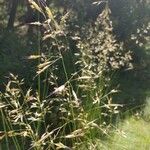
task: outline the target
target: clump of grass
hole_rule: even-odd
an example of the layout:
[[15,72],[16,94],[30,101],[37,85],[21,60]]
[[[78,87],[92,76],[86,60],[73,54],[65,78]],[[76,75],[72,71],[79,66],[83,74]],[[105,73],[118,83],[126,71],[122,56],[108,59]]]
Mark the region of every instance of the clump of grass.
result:
[[[114,105],[111,96],[112,94],[116,93],[116,90],[110,88],[111,81],[110,76],[105,76],[101,66],[105,67],[109,61],[104,59],[108,59],[113,55],[109,54],[107,57],[103,56],[104,63],[98,61],[101,57],[105,47],[108,53],[112,50],[118,52],[118,55],[122,55],[117,51],[120,45],[115,42],[114,38],[108,30],[113,31],[111,27],[105,31],[104,38],[101,38],[100,41],[96,41],[99,47],[105,40],[105,36],[110,34],[110,39],[104,44],[104,48],[102,51],[98,48],[98,54],[102,53],[95,58],[96,54],[94,49],[92,54],[86,57],[85,54],[86,52],[84,48],[79,50],[83,50],[77,63],[79,65],[79,69],[71,73],[67,67],[66,62],[66,54],[70,49],[69,44],[65,30],[65,18],[68,14],[60,22],[56,21],[52,11],[48,7],[44,1],[40,1],[41,3],[36,4],[34,0],[30,0],[30,5],[45,17],[45,21],[41,23],[39,22],[31,23],[33,24],[45,28],[44,36],[39,39],[43,42],[47,42],[46,46],[40,47],[44,49],[38,51],[38,55],[33,55],[27,58],[30,59],[37,59],[39,63],[37,67],[37,71],[38,83],[38,89],[28,89],[24,88],[25,84],[23,80],[19,80],[17,76],[10,74],[10,79],[7,85],[4,93],[1,93],[1,104],[0,106],[3,125],[1,135],[2,142],[7,144],[7,149],[11,149],[11,145],[7,142],[11,140],[15,149],[33,149],[37,150],[48,149],[79,149],[81,145],[108,135],[114,115],[118,114],[118,108],[123,106],[115,103]],[[106,28],[110,26],[108,16],[108,9],[102,13],[101,17],[107,20],[102,26],[106,26]],[[119,56],[115,56],[117,61],[117,68],[123,67]],[[60,66],[63,80],[59,81],[60,76],[57,76],[57,71]],[[90,48],[94,45],[90,44],[87,50],[90,52]],[[91,39],[98,30],[97,30],[92,33]],[[86,147],[93,148],[92,143]],[[126,55],[127,57],[127,61],[131,59]],[[105,46],[110,43],[110,47]],[[126,57],[120,57],[124,60]],[[99,33],[96,37],[100,37]],[[27,148],[23,146],[27,144]],[[48,48],[49,44],[51,48]],[[124,63],[126,64],[126,59]]]
[[[89,110],[81,104],[75,92],[68,89],[70,89],[69,85],[60,86],[52,93],[58,96],[55,98],[44,99],[46,100],[41,99],[37,90],[37,92],[31,89],[27,90],[27,91],[23,89],[23,80],[20,81],[17,76],[10,74],[11,77],[6,87],[5,93],[1,93],[1,101],[0,105],[1,111],[1,120],[3,123],[1,134],[1,139],[4,144],[4,148],[6,145],[9,150],[12,146],[16,149],[32,148],[33,149],[43,149],[47,148],[51,149],[62,148],[66,148],[70,149],[72,147],[77,148],[83,141],[87,141],[91,138],[100,137],[100,135],[106,135],[107,131],[104,124],[103,126],[100,121],[101,114],[97,115],[99,110],[98,106],[94,105]],[[10,139],[13,143],[9,143]],[[94,112],[91,116],[91,111]],[[26,147],[23,146],[28,143]]]

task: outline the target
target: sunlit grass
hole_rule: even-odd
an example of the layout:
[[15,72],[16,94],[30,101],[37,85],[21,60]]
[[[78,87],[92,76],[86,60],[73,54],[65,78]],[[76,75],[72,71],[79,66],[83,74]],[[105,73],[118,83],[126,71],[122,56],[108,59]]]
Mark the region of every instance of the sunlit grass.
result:
[[[111,87],[112,77],[111,73],[116,71],[119,67],[123,67],[125,63],[132,59],[129,55],[124,55],[127,57],[120,57],[121,53],[116,57],[127,59],[125,62],[121,60],[111,63],[109,62],[109,58],[111,55],[107,57],[104,55],[103,57],[108,59],[103,65],[98,61],[101,60],[101,55],[98,55],[95,48],[91,51],[91,47],[93,38],[98,46],[97,48],[104,46],[102,51],[109,54],[110,50],[114,50],[114,59],[116,55],[116,51],[124,49],[118,44],[113,35],[112,29],[109,17],[108,9],[104,10],[101,15],[104,21],[102,25],[104,32],[104,37],[108,37],[108,40],[101,38],[101,33],[95,37],[95,32],[99,34],[99,30],[92,30],[92,35],[88,46],[87,47],[80,41],[85,49],[79,49],[83,52],[78,54],[81,58],[77,61],[79,61],[80,70],[75,70],[75,64],[78,62],[70,63],[72,58],[70,56],[74,57],[73,54],[66,56],[67,51],[71,51],[65,32],[61,29],[64,25],[57,23],[50,9],[46,5],[46,4],[41,7],[32,0],[30,0],[31,6],[45,16],[46,21],[45,23],[49,29],[46,33],[43,38],[38,33],[38,38],[39,42],[38,47],[38,55],[32,55],[27,59],[38,59],[37,74],[34,78],[38,77],[38,88],[34,89],[31,85],[30,89],[26,89],[26,82],[23,80],[19,80],[17,76],[11,74],[7,85],[5,91],[0,93],[0,103],[2,126],[3,131],[0,132],[0,137],[3,141],[4,149],[7,145],[7,149],[12,149],[12,145],[18,150],[26,149],[26,148],[38,150],[51,149],[57,149],[98,150],[120,150],[127,149],[132,150],[149,149],[150,138],[149,111],[150,106],[149,101],[143,111],[143,115],[139,115],[128,117],[120,122],[115,126],[113,123],[116,118],[115,117],[119,112],[119,108],[124,106],[122,105],[113,103],[112,95],[118,91]],[[42,53],[40,42],[41,38],[44,42],[46,39],[50,38],[50,44],[52,47],[47,49],[49,52]],[[107,67],[107,61],[112,67],[113,71],[109,68],[102,70],[103,67]],[[59,73],[54,69],[61,68]],[[101,19],[97,23],[101,24]],[[53,48],[55,52],[51,52]],[[76,85],[71,84],[75,82]],[[100,42],[95,40],[100,40]]]

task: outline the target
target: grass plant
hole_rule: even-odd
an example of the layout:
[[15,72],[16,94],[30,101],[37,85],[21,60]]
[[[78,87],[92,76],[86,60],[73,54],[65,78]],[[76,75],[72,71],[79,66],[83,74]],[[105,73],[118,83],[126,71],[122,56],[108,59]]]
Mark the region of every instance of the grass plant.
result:
[[[44,28],[44,33],[39,30],[38,37],[39,42],[37,55],[30,55],[27,60],[33,59],[39,61],[36,70],[35,81],[37,81],[36,88],[31,87],[27,89],[25,81],[16,76],[11,73],[4,92],[0,92],[0,121],[2,124],[0,133],[1,149],[16,150],[50,150],[69,149],[67,150],[92,149],[121,149],[120,145],[126,148],[132,149],[133,144],[128,145],[131,137],[135,145],[139,148],[139,140],[143,138],[141,147],[148,148],[149,138],[147,130],[149,127],[147,123],[141,119],[137,121],[133,118],[129,119],[122,124],[121,127],[113,127],[114,118],[118,115],[119,109],[124,106],[120,104],[114,104],[112,97],[118,92],[112,86],[113,76],[118,69],[122,69],[127,66],[130,67],[132,66],[130,62],[132,58],[129,51],[125,52],[122,43],[118,43],[113,35],[111,22],[109,16],[110,11],[107,5],[105,10],[100,15],[94,26],[94,29],[90,31],[88,40],[86,42],[87,35],[84,37],[73,37],[81,40],[77,41],[76,48],[79,51],[75,54],[71,52],[70,43],[69,39],[65,30],[67,25],[68,13],[62,16],[60,20],[55,19],[53,12],[46,4],[45,1],[40,0],[37,4],[34,0],[29,0],[31,7],[38,12],[39,16],[41,13],[45,19],[43,22],[35,22],[30,24],[37,26],[39,29]],[[134,134],[143,126],[147,127],[143,130],[143,134]],[[147,107],[143,115],[148,116],[147,109]],[[78,56],[74,61],[73,59],[74,55]],[[102,28],[100,34],[97,30]],[[83,25],[83,31],[87,28]],[[114,133],[110,132],[115,128]],[[108,139],[108,141],[102,140],[100,139]],[[100,18],[104,21],[101,23]],[[136,125],[135,129],[132,125]],[[118,133],[124,134],[120,136]],[[110,145],[106,142],[110,141]],[[93,48],[94,44],[97,46]],[[138,135],[139,139],[135,137]],[[86,27],[92,27],[90,25]]]

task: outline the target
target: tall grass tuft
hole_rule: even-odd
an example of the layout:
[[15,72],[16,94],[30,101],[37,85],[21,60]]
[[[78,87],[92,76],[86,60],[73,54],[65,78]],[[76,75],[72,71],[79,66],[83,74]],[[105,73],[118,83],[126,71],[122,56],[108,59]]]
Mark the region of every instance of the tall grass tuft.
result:
[[[109,131],[115,115],[119,113],[118,108],[122,107],[122,105],[116,104],[113,103],[112,97],[117,91],[111,87],[112,78],[115,71],[127,66],[131,66],[130,60],[131,60],[130,52],[124,53],[122,44],[117,42],[112,34],[112,27],[109,16],[109,11],[108,6],[100,15],[94,26],[93,30],[89,24],[90,30],[85,37],[82,37],[82,33],[79,37],[74,37],[74,39],[78,39],[76,45],[77,54],[72,53],[70,42],[67,32],[67,21],[69,13],[62,16],[60,20],[55,19],[53,12],[46,4],[45,1],[38,1],[41,3],[37,3],[33,0],[29,0],[31,7],[43,15],[45,19],[44,22],[38,22],[30,23],[41,27],[45,31],[41,33],[42,37],[40,37],[41,46],[38,55],[29,56],[28,59],[38,59],[37,73],[34,79],[39,78],[38,83],[38,89],[33,89],[32,87],[26,90],[24,81],[19,79],[16,75],[10,74],[10,79],[6,87],[5,92],[0,94],[0,98],[1,120],[3,124],[3,128],[0,135],[4,148],[21,150],[26,149],[44,150],[45,149],[79,149],[85,142],[90,150],[95,145],[90,141],[93,141],[102,137],[109,136]],[[75,62],[71,60],[74,55],[78,56]],[[86,30],[84,25],[82,31]],[[90,146],[86,143],[91,142]],[[101,29],[100,33],[97,31]],[[86,41],[87,35],[89,37]]]

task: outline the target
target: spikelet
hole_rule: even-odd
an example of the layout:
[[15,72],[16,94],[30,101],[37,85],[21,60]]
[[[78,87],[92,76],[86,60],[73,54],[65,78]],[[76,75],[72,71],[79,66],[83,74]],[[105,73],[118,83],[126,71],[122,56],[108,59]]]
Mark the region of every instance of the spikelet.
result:
[[28,0],[32,8],[37,10],[42,13],[43,13],[42,9],[32,0]]

